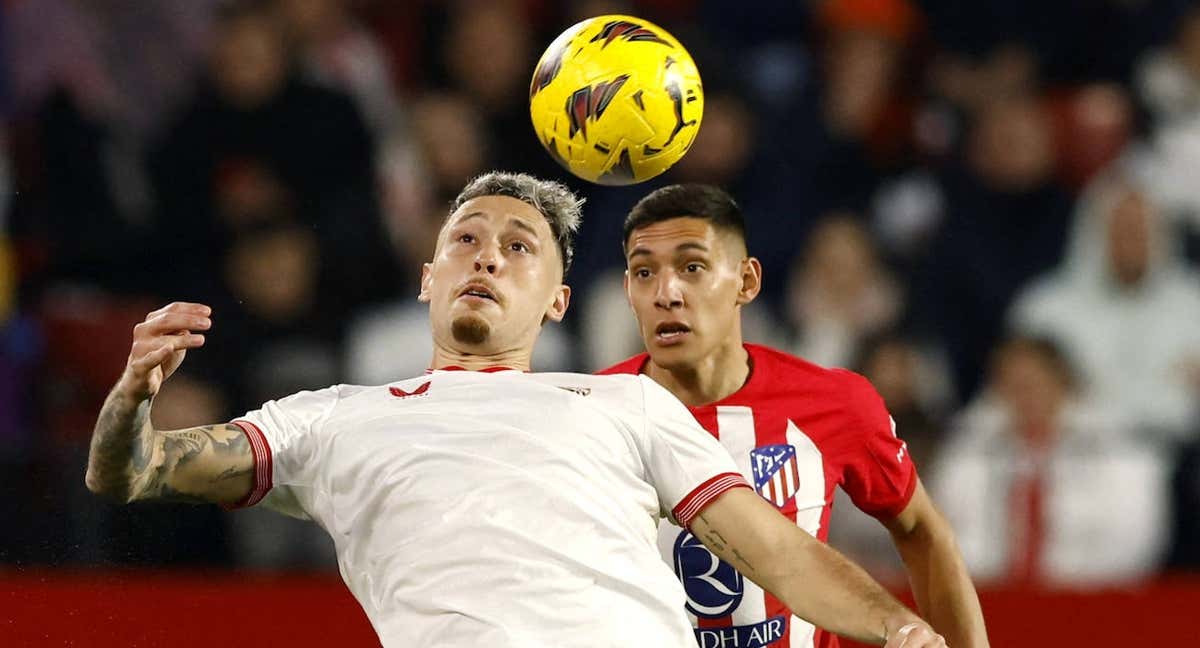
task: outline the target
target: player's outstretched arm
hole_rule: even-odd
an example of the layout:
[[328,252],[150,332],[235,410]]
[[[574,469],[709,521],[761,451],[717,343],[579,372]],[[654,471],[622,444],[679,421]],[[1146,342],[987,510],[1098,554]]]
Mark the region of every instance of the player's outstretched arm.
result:
[[950,524],[937,509],[920,481],[907,506],[898,516],[885,523],[906,566],[918,608],[942,634],[958,648],[988,648],[988,642],[982,609]]
[[207,330],[211,325],[209,307],[199,304],[176,302],[149,314],[143,322],[134,327],[132,348],[125,370],[105,401],[97,420],[90,446],[86,483],[91,491],[125,502],[154,499],[194,502],[234,503],[244,498],[253,486],[253,456],[244,433],[235,426],[222,424],[170,431],[155,430],[150,420],[151,405],[162,384],[181,364],[188,349],[204,345],[204,335],[193,332]]
[[928,648],[945,647],[945,641],[914,613],[900,603],[856,565],[835,550],[818,541],[782,516],[750,489],[731,489],[704,508],[691,522],[691,532],[719,557],[783,601],[796,615],[830,631],[861,641],[894,648]]

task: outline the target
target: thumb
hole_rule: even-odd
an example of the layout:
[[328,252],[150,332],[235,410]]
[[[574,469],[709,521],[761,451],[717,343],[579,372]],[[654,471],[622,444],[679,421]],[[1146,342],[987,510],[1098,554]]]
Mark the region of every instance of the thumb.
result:
[[167,360],[173,352],[171,345],[164,345],[156,349],[135,360],[130,364],[130,368],[135,377],[142,379],[147,378],[153,369],[159,366]]

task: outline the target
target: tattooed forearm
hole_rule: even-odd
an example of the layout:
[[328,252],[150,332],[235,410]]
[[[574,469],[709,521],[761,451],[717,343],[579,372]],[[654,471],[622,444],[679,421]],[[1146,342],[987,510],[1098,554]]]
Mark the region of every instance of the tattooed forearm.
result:
[[164,499],[193,502],[218,501],[236,501],[252,481],[253,460],[247,439],[239,427],[224,424],[171,431],[155,431],[150,423],[151,400],[135,402],[115,390],[107,399],[98,419],[91,442],[87,479],[89,490],[127,502],[144,499]]
[[[721,533],[712,527],[702,512],[697,518],[703,523],[703,539],[706,545],[715,552],[723,555],[728,563],[738,562],[733,566],[745,575],[753,575],[756,571],[752,564],[734,547],[723,537]],[[733,554],[731,559],[726,552]]]
[[719,532],[710,529],[705,535],[705,537],[709,544],[717,551],[724,551],[726,546],[728,543],[721,535]]
[[193,504],[201,504],[208,503],[207,499],[196,495],[192,495],[178,491],[164,483],[156,496],[158,500],[171,502]]
[[701,513],[698,517],[704,524],[705,531],[704,538],[710,546],[718,551],[724,551],[725,547],[728,543],[725,539],[719,532],[712,528],[707,518]]
[[230,467],[211,479],[214,483],[238,478],[251,475],[254,471],[253,467],[243,468],[238,468]]
[[130,470],[131,465],[146,466],[143,454],[143,432],[149,430],[148,422],[151,403],[149,399],[138,402],[131,401],[114,391],[106,400],[96,424],[90,446],[87,484],[94,492],[107,494],[128,501],[131,487]]
[[741,565],[736,568],[744,574],[751,574],[756,572],[756,571],[752,564],[735,548],[731,548],[733,554],[738,560]]
[[[157,432],[152,435],[145,451],[150,457],[145,470],[134,474],[135,492],[137,497],[189,502],[205,502],[211,499],[205,495],[205,486],[250,475],[253,470],[252,463],[241,460],[249,457],[250,453],[248,441],[240,429],[232,425],[214,425],[174,431]],[[204,468],[193,465],[207,458],[207,465],[226,465],[225,469],[215,475],[206,476]],[[192,484],[194,488],[186,488],[181,484]]]

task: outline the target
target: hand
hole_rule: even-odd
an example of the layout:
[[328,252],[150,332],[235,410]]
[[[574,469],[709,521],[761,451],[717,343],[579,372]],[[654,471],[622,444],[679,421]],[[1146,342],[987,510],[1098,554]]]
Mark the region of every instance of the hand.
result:
[[923,622],[911,622],[897,629],[894,633],[890,633],[885,648],[946,648],[947,644],[942,636],[938,635],[929,625]]
[[159,390],[163,382],[180,366],[188,349],[197,348],[205,343],[205,336],[191,331],[209,329],[211,308],[203,304],[176,302],[150,313],[143,322],[134,327],[132,348],[123,374],[116,388],[138,402],[153,397]]

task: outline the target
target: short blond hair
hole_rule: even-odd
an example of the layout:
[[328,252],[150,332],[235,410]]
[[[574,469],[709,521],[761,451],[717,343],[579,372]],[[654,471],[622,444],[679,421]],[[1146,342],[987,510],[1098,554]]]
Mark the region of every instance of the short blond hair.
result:
[[574,240],[582,220],[582,206],[585,201],[564,185],[554,181],[544,180],[528,174],[497,171],[482,174],[470,181],[452,202],[450,213],[455,213],[463,204],[472,199],[484,196],[506,196],[518,199],[537,209],[545,218],[550,227],[562,259],[564,277],[570,269],[574,254]]

